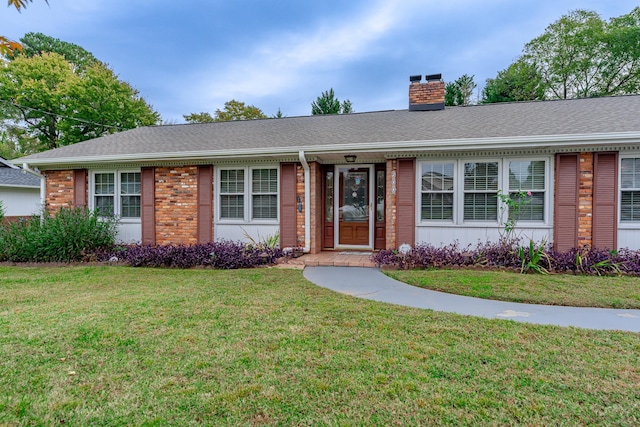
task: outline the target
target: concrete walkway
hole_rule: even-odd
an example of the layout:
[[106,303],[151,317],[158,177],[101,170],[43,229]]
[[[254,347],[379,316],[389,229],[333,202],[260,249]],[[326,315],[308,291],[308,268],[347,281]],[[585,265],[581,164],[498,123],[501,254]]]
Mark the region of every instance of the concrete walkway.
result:
[[414,287],[397,281],[386,276],[377,269],[352,267],[311,267],[307,266],[303,273],[306,279],[320,286],[345,294],[367,299],[418,308],[488,318],[508,319],[523,322],[604,330],[616,330],[640,332],[640,310],[564,307],[560,306],[538,305],[496,301],[456,295]]

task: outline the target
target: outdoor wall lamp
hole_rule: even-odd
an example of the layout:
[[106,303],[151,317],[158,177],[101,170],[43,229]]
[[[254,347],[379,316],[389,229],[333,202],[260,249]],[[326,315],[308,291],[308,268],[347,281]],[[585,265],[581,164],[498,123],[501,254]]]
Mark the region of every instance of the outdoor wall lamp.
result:
[[355,163],[357,156],[355,155],[345,155],[344,157],[346,162],[349,163]]

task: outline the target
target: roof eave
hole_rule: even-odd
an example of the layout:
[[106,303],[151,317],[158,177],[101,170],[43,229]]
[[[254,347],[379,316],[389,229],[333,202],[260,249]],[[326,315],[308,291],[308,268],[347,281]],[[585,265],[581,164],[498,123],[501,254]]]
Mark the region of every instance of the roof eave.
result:
[[133,154],[32,159],[25,162],[32,167],[94,163],[145,162],[202,160],[207,159],[216,159],[270,157],[284,157],[297,156],[300,151],[314,155],[333,153],[405,151],[414,151],[418,149],[423,151],[456,150],[518,149],[547,148],[556,147],[561,148],[608,144],[640,144],[640,132],[629,132],[602,133],[596,134],[542,135],[529,136],[428,140],[339,144],[332,144],[278,148],[249,149],[235,150],[211,150],[184,152],[152,153],[141,153]]

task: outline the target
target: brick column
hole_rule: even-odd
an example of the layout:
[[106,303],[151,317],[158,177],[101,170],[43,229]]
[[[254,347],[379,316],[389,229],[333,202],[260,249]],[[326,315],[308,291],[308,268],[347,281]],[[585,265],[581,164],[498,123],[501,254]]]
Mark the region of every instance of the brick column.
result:
[[397,160],[394,159],[386,161],[386,184],[385,207],[386,229],[386,249],[397,248],[396,229],[397,201],[396,195],[397,185]]
[[578,243],[580,247],[587,245],[589,248],[592,244],[592,236],[593,196],[593,164],[594,154],[590,153],[580,153],[579,164],[579,196],[578,219]]
[[[303,248],[305,244],[305,210],[308,208],[305,205],[305,199],[304,170],[301,164],[297,164],[296,167],[296,245]],[[298,209],[301,203],[302,209]]]
[[73,206],[74,202],[74,170],[62,170],[60,171],[45,171],[42,173],[46,176],[45,193],[45,208],[48,212],[53,213],[57,212],[61,208],[69,208]]
[[197,166],[186,166],[182,167],[156,167],[155,172],[155,208],[156,230],[156,244],[197,244],[197,207],[198,203],[197,192],[197,186],[198,170]]
[[316,162],[312,162],[309,164],[310,170],[310,223],[310,253],[314,254],[321,252],[322,246],[322,221],[323,215],[322,208],[323,204],[322,197],[322,171],[320,165]]

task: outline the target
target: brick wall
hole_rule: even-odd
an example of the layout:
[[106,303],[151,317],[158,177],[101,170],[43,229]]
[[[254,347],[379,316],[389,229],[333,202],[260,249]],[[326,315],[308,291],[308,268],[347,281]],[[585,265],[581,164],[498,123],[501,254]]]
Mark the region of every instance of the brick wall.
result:
[[594,154],[590,153],[580,153],[579,164],[579,196],[578,219],[578,242],[579,246],[591,246],[592,242],[592,236],[593,196],[593,164]]
[[[409,87],[409,104],[411,110],[418,106],[444,104],[445,96],[445,83],[442,81],[433,81],[425,83],[417,82],[412,82]],[[419,107],[416,109],[425,109]]]
[[397,248],[396,229],[396,216],[397,212],[396,197],[396,192],[395,192],[397,184],[396,178],[397,174],[397,161],[395,159],[386,161],[386,194],[385,207],[386,229],[386,248]]
[[155,208],[156,230],[156,243],[161,245],[178,243],[189,244],[197,244],[197,178],[198,170],[197,166],[185,166],[183,167],[156,167],[155,172]]
[[74,170],[62,170],[60,171],[45,171],[42,173],[46,176],[45,193],[45,206],[46,210],[52,213],[57,212],[61,207],[68,208],[73,207],[74,193]]
[[302,210],[296,209],[296,238],[297,246],[301,246],[304,247],[305,243],[305,210],[308,208],[305,205],[304,170],[301,164],[297,164],[296,169],[296,207],[300,202],[302,205]]

